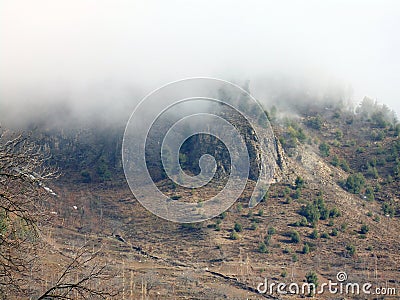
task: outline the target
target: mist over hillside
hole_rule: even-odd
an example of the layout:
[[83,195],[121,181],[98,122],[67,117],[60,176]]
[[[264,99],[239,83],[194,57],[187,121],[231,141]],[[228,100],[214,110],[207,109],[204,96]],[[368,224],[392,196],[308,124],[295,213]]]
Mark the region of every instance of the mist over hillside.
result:
[[62,122],[82,118],[97,118],[110,122],[125,117],[145,95],[164,84],[179,79],[197,76],[216,77],[240,83],[250,79],[252,94],[267,106],[275,101],[339,100],[358,104],[366,96],[385,104],[400,113],[399,101],[400,95],[397,88],[400,64],[398,56],[400,41],[396,30],[399,26],[400,7],[396,1],[373,2],[368,0],[361,5],[358,1],[342,2],[330,1],[322,3],[315,1],[304,3],[289,1],[277,3],[261,1],[231,5],[226,1],[190,5],[181,1],[153,1],[142,3],[121,0],[118,4],[71,1],[56,4],[45,1],[35,2],[18,0],[2,2],[0,23],[0,38],[5,45],[0,58],[1,75],[0,103],[2,122],[27,122],[33,118],[52,119]]
[[[394,0],[261,1],[107,0],[32,1],[26,0],[0,0],[0,281],[0,299],[200,299],[294,299],[312,297],[323,299],[383,299],[400,296],[400,88],[400,3]],[[308,285],[309,291],[279,291],[276,287]],[[332,283],[343,284],[344,289],[334,292],[325,288]],[[353,290],[367,283],[371,293]]]
[[[154,90],[145,90],[134,87],[119,87],[103,84],[95,92],[87,90],[88,96],[74,96],[57,92],[51,95],[44,95],[40,96],[34,93],[28,95],[22,100],[9,101],[7,97],[2,98],[2,109],[0,113],[2,126],[9,126],[22,129],[29,127],[41,126],[59,128],[74,128],[78,126],[98,127],[98,123],[107,126],[123,126],[128,120],[131,114],[142,99]],[[294,78],[275,78],[266,76],[254,81],[241,78],[235,78],[231,81],[248,90],[261,104],[267,110],[274,106],[279,106],[280,110],[289,115],[295,115],[305,111],[308,107],[317,106],[339,106],[350,111],[354,111],[363,98],[355,100],[351,95],[351,91],[347,90],[342,86],[320,86],[315,82],[299,82]],[[380,105],[376,100],[371,100]],[[394,111],[392,107],[387,108]]]

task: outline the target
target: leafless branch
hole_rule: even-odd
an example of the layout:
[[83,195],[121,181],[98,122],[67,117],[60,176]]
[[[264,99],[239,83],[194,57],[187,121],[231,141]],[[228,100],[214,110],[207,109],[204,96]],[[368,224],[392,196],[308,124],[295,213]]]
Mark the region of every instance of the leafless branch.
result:
[[[49,215],[44,208],[54,194],[47,186],[46,182],[57,177],[58,171],[46,164],[49,156],[42,151],[41,147],[30,141],[29,136],[2,131],[0,135],[0,299],[7,298],[11,295],[24,297],[28,295],[29,279],[32,274],[34,263],[40,261],[39,252],[47,247],[39,248],[46,242],[41,239],[40,228],[48,222]],[[101,265],[98,260],[98,252],[92,253],[88,251],[87,247],[81,247],[73,257],[68,257],[69,262],[60,273],[56,282],[47,287],[47,290],[37,299],[70,299],[78,297],[83,299],[92,298],[104,298],[113,296],[111,288],[105,288],[104,281],[109,279],[107,275],[108,271],[106,265]],[[36,282],[43,281],[39,278],[31,279]],[[47,266],[40,266],[42,271]]]
[[107,274],[106,265],[101,265],[96,262],[92,263],[97,258],[99,251],[92,253],[90,251],[85,245],[77,251],[75,257],[71,258],[70,262],[64,269],[59,276],[57,281],[40,296],[37,300],[46,299],[72,299],[74,293],[79,294],[84,299],[95,297],[101,299],[105,299],[117,295],[118,293],[114,291],[109,287],[103,287],[103,289],[95,288],[91,288],[91,283],[98,281],[104,282],[112,276]]

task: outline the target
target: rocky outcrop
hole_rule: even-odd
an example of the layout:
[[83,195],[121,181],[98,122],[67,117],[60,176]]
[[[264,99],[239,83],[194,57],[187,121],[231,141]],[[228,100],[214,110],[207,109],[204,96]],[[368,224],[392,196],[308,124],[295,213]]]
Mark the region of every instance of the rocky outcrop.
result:
[[[121,150],[124,128],[123,126],[110,126],[106,128],[99,126],[89,126],[85,128],[66,129],[62,128],[55,128],[51,129],[39,128],[35,130],[32,137],[51,155],[51,163],[56,164],[64,175],[64,179],[85,182],[109,180],[123,176]],[[286,155],[278,139],[265,129],[259,128],[258,131],[264,132],[262,137],[269,148],[267,159],[261,160],[260,141],[254,131],[243,118],[236,116],[225,116],[237,127],[246,145],[250,160],[249,178],[254,181],[258,178],[262,162],[267,170],[274,170],[273,183],[283,179],[288,168]],[[200,170],[198,163],[201,156],[205,154],[210,154],[215,158],[217,165],[216,178],[222,179],[229,175],[231,166],[231,155],[237,155],[228,151],[224,144],[213,136],[203,134],[199,134],[188,139],[182,146],[182,155],[186,158],[180,162],[184,170],[193,174],[198,174]],[[160,157],[160,142],[163,134],[154,137],[148,141],[146,155],[147,166],[154,181],[158,181],[167,177],[163,170]]]

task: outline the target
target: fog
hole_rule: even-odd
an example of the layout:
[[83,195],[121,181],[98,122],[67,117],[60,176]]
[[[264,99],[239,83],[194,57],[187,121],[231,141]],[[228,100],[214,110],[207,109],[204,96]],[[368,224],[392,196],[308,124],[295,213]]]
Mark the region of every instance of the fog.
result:
[[43,115],[43,111],[60,112],[60,120],[92,115],[113,119],[131,109],[147,93],[165,83],[187,77],[207,76],[236,81],[250,80],[252,94],[265,103],[283,94],[300,92],[322,97],[327,94],[336,94],[343,98],[357,102],[368,96],[388,105],[400,113],[400,91],[398,84],[400,77],[400,4],[396,1],[217,1],[167,1],[77,0],[41,1],[1,0],[0,5],[0,115],[3,120],[27,120]]

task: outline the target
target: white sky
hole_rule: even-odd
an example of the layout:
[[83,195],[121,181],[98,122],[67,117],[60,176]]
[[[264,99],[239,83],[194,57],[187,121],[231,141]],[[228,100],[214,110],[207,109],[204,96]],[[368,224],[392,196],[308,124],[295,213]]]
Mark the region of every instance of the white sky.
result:
[[[106,98],[116,97],[118,89],[127,87],[149,91],[166,82],[192,76],[211,76],[226,79],[251,79],[255,87],[264,85],[262,80],[274,74],[279,74],[323,88],[338,84],[353,89],[353,99],[358,101],[367,95],[389,105],[400,114],[400,1],[283,1],[167,0],[154,1],[120,0],[25,0],[0,0],[0,103],[26,103],[50,97],[54,101],[94,102],[98,95],[99,87],[111,86],[101,95]],[[261,89],[252,91],[257,97],[262,97]]]

